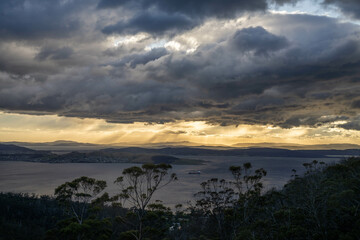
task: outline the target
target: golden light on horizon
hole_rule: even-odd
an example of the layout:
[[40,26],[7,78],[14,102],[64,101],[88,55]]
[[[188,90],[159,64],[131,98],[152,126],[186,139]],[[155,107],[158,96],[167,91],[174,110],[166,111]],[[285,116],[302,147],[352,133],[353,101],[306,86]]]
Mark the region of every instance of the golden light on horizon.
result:
[[185,142],[196,145],[222,145],[231,146],[235,144],[258,143],[266,142],[273,143],[291,143],[308,145],[313,144],[347,143],[360,144],[360,135],[358,131],[347,130],[340,128],[326,126],[315,128],[300,127],[288,129],[265,125],[252,125],[224,126],[212,125],[202,121],[179,121],[162,124],[150,124],[137,122],[130,124],[125,124],[109,123],[104,120],[98,119],[63,117],[54,115],[30,115],[0,112],[0,142],[16,141],[27,142],[48,142],[60,140],[65,140],[101,144],[136,145],[171,142],[180,144]]

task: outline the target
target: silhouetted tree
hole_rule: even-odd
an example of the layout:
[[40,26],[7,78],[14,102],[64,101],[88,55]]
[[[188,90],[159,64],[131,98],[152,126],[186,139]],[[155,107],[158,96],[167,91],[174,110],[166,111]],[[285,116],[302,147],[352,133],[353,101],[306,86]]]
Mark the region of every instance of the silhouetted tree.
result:
[[144,164],[140,167],[135,166],[123,170],[122,176],[118,177],[115,182],[120,188],[120,193],[113,197],[112,201],[116,204],[129,207],[129,211],[125,217],[121,217],[121,221],[131,227],[131,230],[122,234],[128,236],[122,239],[130,239],[129,236],[132,236],[133,239],[140,240],[144,239],[145,233],[151,231],[148,227],[144,226],[144,222],[147,212],[147,208],[151,202],[153,196],[155,192],[177,179],[176,174],[169,174],[169,172],[172,167],[168,164]]
[[231,187],[231,183],[223,179],[212,178],[201,184],[202,191],[195,194],[198,199],[196,202],[196,208],[202,212],[205,217],[210,217],[215,220],[219,236],[223,239],[227,239],[227,233],[225,230],[225,214],[226,210],[231,208],[235,201],[234,195],[234,191]]
[[94,211],[95,207],[108,199],[107,193],[105,193],[99,197],[107,185],[105,181],[95,179],[83,176],[72,181],[64,183],[55,189],[55,195],[57,200],[65,207],[71,218],[59,222],[58,227],[59,227],[58,231],[54,230],[53,233],[48,233],[48,239],[51,239],[50,235],[54,237],[58,234],[69,239],[73,238],[78,240],[83,239],[106,239],[110,234],[108,228],[109,222],[105,219],[97,219],[94,217],[89,218],[89,209],[92,207]]

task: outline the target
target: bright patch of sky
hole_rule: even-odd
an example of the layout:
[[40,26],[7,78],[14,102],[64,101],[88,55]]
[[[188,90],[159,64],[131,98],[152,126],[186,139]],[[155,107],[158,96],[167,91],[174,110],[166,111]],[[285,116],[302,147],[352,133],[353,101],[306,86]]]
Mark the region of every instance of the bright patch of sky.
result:
[[147,35],[142,33],[139,34],[131,36],[127,36],[114,39],[111,39],[111,42],[113,42],[114,47],[117,47],[121,45],[124,45],[132,43],[138,42],[147,38]]
[[334,18],[338,18],[348,22],[351,22],[360,25],[360,21],[352,19],[345,15],[335,6],[322,4],[323,1],[317,0],[301,0],[303,1],[299,1],[295,4],[286,4],[282,6],[277,5],[273,4],[270,7],[270,12],[281,14],[308,14],[315,15],[326,16]]
[[167,41],[169,40],[163,39],[157,40],[145,47],[146,52],[151,50],[151,49],[163,47],[170,51],[183,51],[187,53],[187,54],[192,53],[197,50],[198,44],[195,38],[191,37],[183,37],[182,40],[183,43],[173,40]]
[[342,16],[340,11],[335,7],[329,6],[324,6],[321,2],[323,1],[311,0],[303,0],[301,1],[300,1],[295,4],[286,4],[282,6],[279,6],[274,4],[270,7],[270,11],[272,12],[279,13],[283,13],[290,14],[288,13],[299,14],[304,14],[319,15],[331,17],[338,18]]
[[145,50],[150,51],[152,49],[157,48],[164,47],[164,45],[165,45],[167,41],[165,39],[161,39],[157,41],[156,41],[145,47]]
[[153,124],[149,125],[145,123],[119,124],[109,123],[104,120],[98,119],[62,117],[54,115],[28,115],[0,112],[0,142],[14,141],[27,142],[43,142],[63,140],[104,144],[135,145],[154,143],[179,142],[187,142],[196,145],[225,145],[230,146],[234,144],[240,143],[244,146],[248,143],[260,143],[264,142],[306,144],[352,143],[355,144],[360,144],[360,132],[338,128],[331,123],[317,128],[303,127],[296,127],[289,129],[285,129],[268,125],[249,125],[243,124],[236,126],[219,126],[208,124],[204,121],[178,121],[162,124]]

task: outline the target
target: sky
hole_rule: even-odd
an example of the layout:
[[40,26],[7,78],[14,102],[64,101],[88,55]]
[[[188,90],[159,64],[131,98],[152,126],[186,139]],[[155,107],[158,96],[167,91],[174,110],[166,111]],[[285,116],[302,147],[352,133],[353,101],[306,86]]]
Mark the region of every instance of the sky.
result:
[[360,2],[356,0],[196,0],[1,0],[0,8],[0,141],[45,142],[63,140],[105,144],[191,143],[197,145],[229,145],[263,142],[309,144],[360,143]]

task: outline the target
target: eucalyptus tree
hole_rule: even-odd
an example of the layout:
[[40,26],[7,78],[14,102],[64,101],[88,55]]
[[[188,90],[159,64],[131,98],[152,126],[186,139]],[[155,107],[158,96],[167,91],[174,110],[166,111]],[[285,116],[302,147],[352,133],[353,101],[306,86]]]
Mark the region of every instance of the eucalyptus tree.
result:
[[263,187],[262,179],[266,175],[266,171],[262,168],[252,171],[252,167],[251,163],[245,163],[241,166],[231,166],[229,169],[233,177],[232,181],[214,178],[202,183],[201,184],[202,191],[195,194],[196,200],[195,210],[196,210],[208,217],[203,220],[206,221],[212,221],[216,223],[216,227],[205,230],[208,232],[216,229],[217,234],[220,239],[236,239],[238,230],[240,226],[245,226],[250,220],[261,194]]
[[144,220],[148,211],[147,209],[152,202],[155,192],[178,179],[175,173],[169,174],[172,166],[168,164],[144,164],[140,167],[134,166],[123,170],[122,176],[118,177],[115,182],[119,187],[120,193],[111,198],[115,205],[125,206],[129,208],[129,211],[125,217],[121,217],[121,221],[131,227],[132,229],[124,234],[130,235],[137,240],[143,240],[146,232],[150,228],[144,226]]
[[235,193],[231,186],[231,182],[221,179],[213,178],[201,183],[201,188],[202,190],[195,194],[196,199],[197,198],[195,207],[207,218],[204,219],[205,221],[211,219],[215,221],[216,225],[217,232],[221,239],[228,239],[228,234],[225,228],[225,214],[227,209],[231,209],[235,202]]
[[55,197],[65,208],[67,212],[72,218],[66,220],[59,223],[60,228],[59,232],[64,235],[68,240],[73,238],[78,240],[83,239],[106,239],[110,234],[106,226],[109,223],[104,219],[89,218],[89,210],[95,206],[100,204],[108,199],[108,193],[100,194],[103,192],[107,185],[105,181],[95,179],[83,176],[70,182],[67,182],[59,186],[55,190]]

